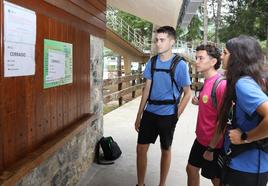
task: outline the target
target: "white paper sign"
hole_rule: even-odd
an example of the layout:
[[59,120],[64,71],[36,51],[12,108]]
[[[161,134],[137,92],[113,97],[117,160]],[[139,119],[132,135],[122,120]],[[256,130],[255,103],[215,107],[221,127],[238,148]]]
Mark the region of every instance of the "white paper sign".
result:
[[4,41],[15,42],[31,44],[35,45],[36,41],[36,16],[35,12],[25,8],[16,5],[8,2],[4,1]]
[[65,78],[65,53],[60,51],[54,50],[49,49],[48,52],[48,74],[46,78],[47,81],[50,82],[56,82],[60,80]]
[[4,53],[5,57],[4,60],[4,76],[7,77],[19,76],[32,75],[35,73],[35,49],[34,45],[25,44],[21,43],[5,42],[4,45]]

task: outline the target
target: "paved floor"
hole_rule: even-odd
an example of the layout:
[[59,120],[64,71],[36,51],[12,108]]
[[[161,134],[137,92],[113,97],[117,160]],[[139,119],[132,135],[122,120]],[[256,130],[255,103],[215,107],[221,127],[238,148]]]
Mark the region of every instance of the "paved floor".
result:
[[[101,165],[93,164],[87,172],[83,176],[78,185],[81,186],[134,186],[136,183],[136,155],[135,150],[136,146],[137,134],[134,128],[134,123],[139,104],[140,97],[109,113],[104,116],[104,136],[112,136],[118,143],[122,151],[122,156],[112,165]],[[177,124],[172,147],[172,160],[169,174],[167,182],[167,186],[187,186],[187,176],[185,170],[187,162],[189,151],[195,137],[195,129],[197,113],[197,107],[189,103],[185,111]],[[157,186],[159,181],[160,147],[158,140],[156,144],[150,146],[148,154],[148,162],[146,178],[146,186]],[[201,186],[207,186],[211,185],[210,180],[201,177]]]

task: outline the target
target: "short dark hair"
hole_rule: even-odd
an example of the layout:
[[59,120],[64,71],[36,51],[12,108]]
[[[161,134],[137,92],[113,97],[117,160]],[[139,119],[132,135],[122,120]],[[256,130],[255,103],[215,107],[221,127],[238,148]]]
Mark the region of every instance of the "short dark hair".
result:
[[220,51],[216,46],[209,44],[206,45],[202,44],[203,45],[199,45],[196,49],[196,51],[205,50],[210,57],[217,59],[217,61],[215,65],[214,66],[214,67],[216,70],[219,69],[219,68],[221,64],[221,53]]
[[156,33],[165,33],[169,35],[167,36],[174,38],[172,39],[176,40],[176,32],[174,28],[170,26],[163,26],[159,28],[156,30]]

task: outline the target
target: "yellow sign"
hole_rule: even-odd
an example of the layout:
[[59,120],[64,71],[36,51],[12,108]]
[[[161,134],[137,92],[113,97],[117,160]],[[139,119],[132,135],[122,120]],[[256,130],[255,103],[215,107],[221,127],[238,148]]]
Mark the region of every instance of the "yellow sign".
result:
[[205,105],[208,101],[208,96],[206,95],[205,94],[202,98],[203,103],[205,103]]

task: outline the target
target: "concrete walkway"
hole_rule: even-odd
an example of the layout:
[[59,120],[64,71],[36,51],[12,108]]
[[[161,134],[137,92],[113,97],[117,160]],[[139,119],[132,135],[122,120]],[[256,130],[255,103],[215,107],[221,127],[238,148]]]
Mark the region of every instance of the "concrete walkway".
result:
[[[137,134],[133,127],[141,96],[117,109],[109,113],[104,116],[104,136],[112,136],[119,145],[122,151],[122,156],[112,165],[101,165],[93,164],[87,172],[83,176],[78,185],[81,186],[135,186],[136,182],[136,146]],[[187,177],[185,169],[187,162],[189,152],[195,136],[195,129],[197,114],[197,107],[189,103],[185,111],[177,124],[172,147],[172,160],[168,178],[167,181],[167,186],[187,186]],[[160,151],[159,138],[155,144],[151,145],[148,154],[148,161],[146,178],[145,182],[146,186],[157,186],[159,181],[160,169]],[[210,180],[201,177],[201,186],[207,186],[212,185]]]

